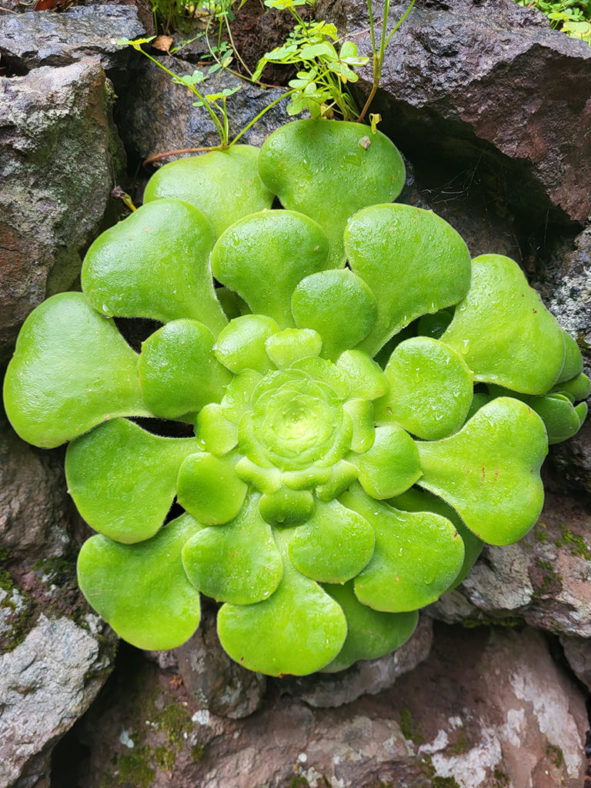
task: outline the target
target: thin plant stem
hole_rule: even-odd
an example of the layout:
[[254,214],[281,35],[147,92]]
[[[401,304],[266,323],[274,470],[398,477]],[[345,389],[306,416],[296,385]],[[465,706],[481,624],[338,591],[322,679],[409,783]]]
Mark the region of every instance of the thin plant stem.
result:
[[297,90],[293,89],[286,92],[271,102],[258,113],[234,138],[230,143],[228,147],[232,147],[260,118],[281,101],[297,92]]
[[143,166],[146,166],[152,163],[172,156],[181,155],[189,153],[199,153],[225,149],[221,145],[216,146],[208,146],[184,148],[184,149],[171,150],[150,156],[143,161]]

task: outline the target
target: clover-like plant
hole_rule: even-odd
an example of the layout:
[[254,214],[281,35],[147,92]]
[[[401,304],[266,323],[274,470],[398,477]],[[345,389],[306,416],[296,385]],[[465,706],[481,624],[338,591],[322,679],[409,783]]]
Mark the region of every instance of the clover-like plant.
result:
[[[504,546],[522,537],[538,518],[544,495],[539,473],[549,443],[574,435],[584,418],[589,387],[576,343],[562,330],[511,259],[490,253],[471,261],[464,241],[448,223],[429,211],[394,202],[405,180],[399,152],[386,137],[355,123],[300,120],[276,130],[260,150],[244,145],[163,166],[148,184],[143,207],[101,235],[90,247],[82,268],[82,291],[57,294],[38,307],[24,324],[3,386],[7,413],[18,434],[40,448],[67,443],[66,472],[70,492],[83,517],[97,533],[83,544],[78,563],[79,585],[90,603],[124,639],[144,649],[169,649],[187,640],[199,625],[199,593],[219,601],[218,630],[222,646],[240,665],[272,675],[335,671],[394,650],[412,634],[420,609],[463,580],[485,543]],[[143,317],[161,322],[136,353],[119,332],[113,318]],[[194,437],[163,437],[142,427],[145,417],[194,424]],[[186,512],[172,520],[166,517],[175,498]],[[270,208],[276,196],[284,207]]]

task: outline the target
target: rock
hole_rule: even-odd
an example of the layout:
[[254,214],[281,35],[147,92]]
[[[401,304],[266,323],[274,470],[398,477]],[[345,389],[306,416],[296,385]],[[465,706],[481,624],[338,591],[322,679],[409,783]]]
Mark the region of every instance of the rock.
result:
[[[416,6],[396,34],[386,53],[379,93],[371,111],[382,113],[382,128],[414,162],[422,164],[416,173],[424,181],[447,183],[448,192],[468,187],[461,182],[479,181],[490,208],[501,200],[515,220],[515,235],[557,223],[566,228],[571,221],[583,223],[591,210],[591,109],[587,100],[591,92],[591,48],[550,29],[543,15],[517,6],[513,0],[426,0]],[[362,54],[371,52],[366,5],[362,0],[327,0],[317,8],[318,17],[337,22],[341,36],[354,36]],[[367,66],[358,85],[364,99],[369,91],[372,71]],[[396,3],[390,8],[391,20],[399,19],[409,3]]]
[[117,45],[117,40],[125,37],[131,39],[145,35],[144,25],[140,22],[136,5],[111,5],[95,4],[88,7],[73,7],[66,12],[58,14],[50,11],[0,15],[0,59],[3,64],[7,64],[13,74],[21,75],[41,66],[65,66],[93,56],[99,59],[104,70],[111,72],[125,72],[131,53],[130,48]]
[[69,547],[72,521],[75,516],[72,504],[66,491],[62,452],[50,453],[35,449],[24,443],[14,434],[0,410],[0,550],[5,558],[34,561],[40,558],[55,558],[63,555]]
[[449,623],[462,621],[475,622],[502,620],[506,623],[515,623],[522,618],[531,626],[557,633],[591,638],[591,544],[587,541],[591,522],[591,515],[585,501],[579,501],[574,497],[550,494],[538,523],[521,542],[505,547],[486,546],[478,562],[462,585],[428,608],[432,615]]
[[70,287],[79,273],[82,253],[98,232],[108,207],[116,170],[120,167],[124,158],[111,122],[112,91],[98,60],[86,59],[61,68],[39,67],[24,76],[0,79],[0,143],[4,149],[0,169],[0,248],[4,250],[0,278],[0,363],[7,358],[21,323],[30,311],[50,294]]
[[110,659],[105,647],[100,645],[98,637],[65,618],[50,620],[42,615],[37,625],[16,649],[0,656],[0,695],[2,702],[0,709],[0,788],[14,786],[20,788],[41,784],[41,780],[48,778],[48,766],[50,751],[56,741],[88,707],[101,687],[110,664]]
[[345,671],[333,674],[316,674],[312,676],[299,678],[288,678],[274,682],[280,692],[292,694],[311,706],[321,708],[333,708],[349,703],[364,695],[374,695],[392,686],[400,676],[412,670],[420,663],[428,657],[432,643],[432,626],[428,617],[422,616],[416,630],[408,642],[392,653],[378,659],[359,661]]
[[591,691],[591,641],[581,638],[565,636],[561,636],[560,640],[564,653],[566,659],[570,667],[579,680]]
[[[125,96],[120,108],[119,130],[128,152],[142,160],[150,155],[190,147],[214,146],[219,144],[219,138],[206,110],[202,107],[193,107],[194,96],[184,86],[173,83],[170,76],[138,53],[134,66],[136,74],[132,90]],[[284,93],[278,89],[263,90],[249,83],[241,83],[241,90],[227,99],[231,139],[271,102]],[[266,114],[241,138],[242,142],[260,146],[268,134],[288,118],[281,103]],[[218,72],[199,85],[203,93],[216,93],[226,88],[232,88],[240,83],[231,74]],[[177,58],[165,57],[160,60],[166,67],[181,75],[192,74],[196,65]]]
[[372,788],[377,785],[444,785],[475,788],[505,785],[580,788],[585,771],[584,740],[588,724],[583,694],[553,661],[544,636],[529,629],[517,631],[502,628],[465,630],[438,625],[432,655],[388,690],[352,701],[345,710],[310,708],[300,699],[284,696],[278,689],[268,695],[258,713],[242,720],[223,719],[201,708],[178,682],[130,650],[97,703],[63,743],[64,751],[83,746],[88,754],[77,774],[54,771],[55,783],[94,788],[121,785],[149,785],[155,788],[192,788],[197,784],[213,788],[250,788],[255,785],[277,788],[297,785]]

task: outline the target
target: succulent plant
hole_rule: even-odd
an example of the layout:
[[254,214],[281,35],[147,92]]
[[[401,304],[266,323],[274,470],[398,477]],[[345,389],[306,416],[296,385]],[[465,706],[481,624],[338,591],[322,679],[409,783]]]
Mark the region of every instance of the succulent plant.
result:
[[[503,546],[521,538],[536,521],[544,498],[539,472],[550,442],[570,438],[584,420],[589,386],[576,344],[559,326],[513,261],[494,253],[471,260],[465,242],[449,224],[431,212],[393,202],[404,185],[404,165],[389,139],[355,123],[304,120],[288,124],[271,135],[260,151],[244,145],[163,166],[148,183],[143,207],[101,235],[90,247],[82,268],[82,291],[54,295],[32,313],[23,326],[4,384],[6,412],[23,439],[47,449],[70,441],[66,454],[66,482],[80,513],[98,534],[85,541],[78,562],[79,584],[89,602],[123,638],[143,649],[169,649],[186,641],[199,625],[199,593],[223,603],[218,614],[219,637],[229,656],[247,668],[273,675],[343,670],[358,659],[378,657],[398,647],[413,633],[419,610],[465,578],[485,542]],[[135,353],[120,333],[113,318],[148,317],[161,323]],[[167,437],[145,430],[145,417],[194,424],[194,437]],[[175,498],[186,512],[173,520],[167,517]],[[270,208],[277,195],[283,208]]]

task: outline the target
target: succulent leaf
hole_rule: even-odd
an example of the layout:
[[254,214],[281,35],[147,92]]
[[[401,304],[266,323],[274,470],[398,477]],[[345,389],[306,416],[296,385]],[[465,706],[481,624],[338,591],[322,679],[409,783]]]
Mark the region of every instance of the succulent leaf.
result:
[[178,470],[177,491],[179,503],[198,521],[206,526],[227,523],[239,514],[247,492],[247,485],[240,479],[235,470],[236,459],[230,456],[220,458],[207,452],[200,452],[188,455]]
[[449,224],[432,212],[401,204],[373,205],[361,210],[350,219],[345,232],[345,250],[352,270],[365,281],[375,296],[378,307],[377,321],[370,335],[360,343],[359,348],[373,355],[394,335],[416,318],[455,304],[465,297],[470,286],[471,269],[469,252],[462,238]]
[[81,293],[65,293],[54,296],[41,304],[25,321],[18,338],[14,356],[8,366],[4,384],[4,400],[7,415],[16,432],[26,441],[42,448],[53,448],[80,435],[106,420],[122,416],[151,416],[144,403],[140,388],[137,367],[138,356],[126,343],[111,320],[107,320],[90,307]]
[[98,426],[70,443],[66,452],[65,470],[69,491],[80,513],[92,528],[113,540],[124,543],[138,542],[151,538],[162,526],[175,496],[178,471],[184,459],[199,449],[197,439],[166,438],[152,434],[126,419],[116,419]]
[[198,209],[180,200],[160,200],[143,206],[126,218],[100,235],[89,248],[83,263],[81,278],[83,291],[92,306],[105,316],[153,318],[162,322],[183,318],[190,318],[205,323],[215,334],[226,324],[226,318],[215,296],[208,261],[214,238],[210,223]]
[[267,339],[279,330],[277,323],[271,318],[264,315],[249,314],[235,318],[220,332],[215,345],[215,353],[218,360],[232,373],[237,374],[247,369],[254,370],[262,374],[274,368],[267,355],[265,344]]
[[172,198],[182,200],[198,208],[208,219],[218,237],[229,226],[247,214],[271,207],[274,196],[263,184],[258,173],[259,149],[252,146],[235,145],[223,151],[212,151],[203,155],[176,160],[164,165],[148,181],[144,194],[144,204],[159,199]]
[[102,535],[93,536],[84,543],[78,557],[78,583],[86,599],[123,639],[141,649],[164,650],[178,647],[191,636],[199,625],[200,617],[199,594],[186,577],[181,560],[181,551],[185,543],[201,526],[186,514],[165,525],[152,539],[131,546],[115,542]]
[[375,439],[371,448],[365,453],[359,456],[351,455],[347,459],[358,468],[360,484],[368,494],[377,499],[387,499],[400,494],[411,487],[422,475],[417,447],[411,437],[399,426],[392,424],[375,428]]
[[298,211],[312,217],[322,226],[330,241],[329,268],[341,267],[345,261],[343,246],[343,231],[350,216],[365,206],[394,200],[403,188],[405,177],[405,169],[401,156],[389,139],[379,132],[371,136],[370,146],[364,147],[367,130],[362,124],[339,121],[299,120],[281,127],[268,137],[261,150],[259,168],[262,179],[266,186],[277,195],[286,209]]
[[538,472],[547,453],[546,430],[540,417],[524,403],[510,397],[500,397],[483,406],[458,433],[442,440],[417,443],[423,475],[418,484],[444,499],[456,510],[468,528],[486,543],[497,545],[510,544],[523,536],[536,522],[543,504],[543,486]]

